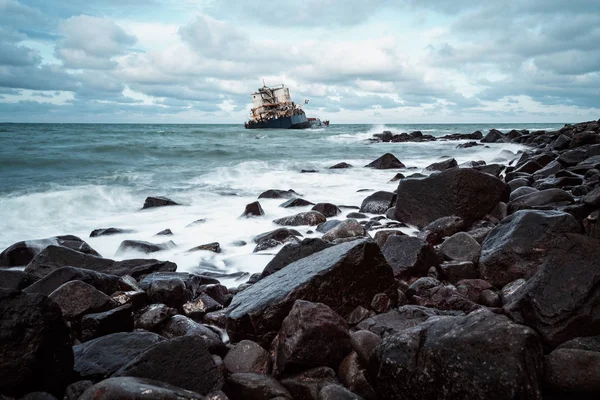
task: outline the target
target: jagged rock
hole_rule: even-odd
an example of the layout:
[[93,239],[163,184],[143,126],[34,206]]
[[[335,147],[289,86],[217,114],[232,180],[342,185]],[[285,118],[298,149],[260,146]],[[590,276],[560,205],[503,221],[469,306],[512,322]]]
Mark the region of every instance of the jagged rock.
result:
[[352,352],[342,361],[338,369],[338,375],[342,384],[353,392],[359,395],[363,398],[374,400],[378,398],[374,391],[368,380],[366,371],[359,361],[359,357],[356,352]]
[[291,189],[287,190],[283,190],[269,189],[258,196],[259,199],[263,198],[274,199],[293,198],[299,196],[299,194],[293,190]]
[[224,359],[224,365],[226,369],[230,374],[237,373],[251,373],[266,374],[270,373],[271,367],[271,357],[267,351],[255,342],[247,340],[242,340],[231,350],[227,354]]
[[490,164],[488,165],[476,166],[472,169],[485,173],[490,174],[494,176],[499,177],[502,171],[506,168],[505,165],[499,164]]
[[406,235],[402,232],[397,230],[380,230],[375,233],[374,238],[374,239],[380,248],[383,249],[385,244],[387,240],[390,236],[399,235]]
[[442,263],[439,267],[442,273],[444,278],[448,280],[451,283],[455,283],[461,280],[466,279],[472,279],[477,278],[478,274],[474,262],[470,261],[447,261]]
[[388,238],[383,248],[382,252],[385,258],[394,271],[394,276],[397,277],[423,276],[427,274],[429,267],[438,265],[442,262],[441,258],[432,247],[423,240],[418,238],[407,236],[394,235]]
[[67,267],[63,267],[55,270],[36,282],[25,288],[24,291],[30,293],[39,293],[48,296],[54,291],[62,285],[67,282],[78,280],[89,284],[106,294],[112,294],[119,289],[119,277],[114,275],[105,274],[81,268]]
[[550,146],[551,149],[556,150],[564,150],[568,148],[570,144],[571,140],[570,138],[566,136],[561,134]]
[[336,240],[341,239],[361,237],[367,236],[365,228],[359,223],[353,219],[347,219],[342,222],[326,232],[321,239],[327,242],[332,242]]
[[586,204],[591,205],[596,207],[600,206],[600,188],[596,188],[590,192],[583,198],[583,202]]
[[322,214],[316,211],[309,211],[307,212],[303,212],[292,216],[280,218],[273,221],[276,225],[291,226],[300,226],[305,225],[312,226],[316,226],[326,221],[326,217]]
[[292,397],[288,390],[273,378],[267,375],[251,373],[236,373],[230,375],[227,379],[225,384],[224,391],[231,400],[260,400],[271,399],[275,400],[292,399]]
[[[539,262],[541,265],[536,273],[510,297],[510,301],[504,307],[507,314],[512,318],[536,329],[544,340],[552,347],[576,337],[596,335],[600,334],[600,292],[596,284],[600,278],[600,250],[597,245],[597,240],[582,235],[566,233],[561,235],[553,244],[547,256]],[[568,289],[568,295],[564,294]]]
[[169,229],[165,229],[155,234],[154,236],[169,236],[173,235],[172,231]]
[[467,233],[463,232],[459,232],[444,241],[440,247],[440,251],[443,256],[450,260],[457,261],[469,261],[473,263],[477,262],[481,248],[478,242]]
[[221,252],[221,248],[219,243],[217,242],[213,242],[205,244],[186,250],[188,251],[186,252],[205,251],[210,251],[215,253],[219,253]]
[[491,129],[480,141],[480,142],[485,143],[501,143],[506,142],[505,138],[503,133],[495,129]]
[[520,278],[506,285],[502,288],[500,293],[503,305],[512,301],[513,297],[519,288],[525,284],[527,280]]
[[187,390],[162,382],[145,379],[129,377],[119,377],[108,379],[98,383],[86,391],[78,400],[124,400],[133,399],[156,400],[205,400],[205,397],[197,393]]
[[123,234],[134,233],[137,231],[130,229],[125,229],[110,227],[112,228],[105,228],[97,229],[93,230],[90,234],[90,237],[96,237],[114,235],[119,234]]
[[68,320],[76,320],[80,318],[85,314],[107,311],[113,308],[117,307],[117,303],[108,296],[90,285],[81,281],[76,280],[68,282],[62,285],[50,294],[49,298],[56,302],[61,309],[63,317]]
[[315,238],[306,238],[301,242],[288,244],[281,249],[278,253],[265,267],[260,277],[261,279],[278,271],[290,264],[300,259],[311,255],[332,246],[333,245],[321,239]]
[[68,248],[81,253],[94,255],[100,257],[100,255],[84,241],[77,237],[70,235],[60,236],[44,239],[24,241],[18,242],[10,246],[0,253],[0,267],[5,267],[24,266],[30,263],[32,259],[48,246],[60,246]]
[[145,290],[151,303],[161,303],[174,308],[179,308],[192,298],[192,293],[186,289],[186,284],[182,277],[176,275],[174,276],[169,274],[165,275],[159,274],[152,274],[140,282],[140,286]]
[[53,246],[49,246],[33,258],[24,271],[35,279],[40,279],[57,269],[63,267],[73,267],[87,269],[102,273],[120,276],[127,275],[137,278],[150,273],[158,271],[176,271],[177,265],[171,262],[160,261],[152,259],[132,259],[121,261],[116,261],[78,252],[64,247]]
[[81,341],[87,341],[102,336],[119,332],[128,332],[133,330],[134,324],[131,305],[127,304],[104,312],[88,314],[83,317],[81,321]]
[[223,306],[210,296],[205,293],[201,293],[200,295],[191,301],[187,302],[182,306],[183,312],[186,316],[193,319],[200,320],[204,317],[205,314],[219,310],[223,308]]
[[457,162],[454,158],[451,158],[440,162],[434,163],[430,165],[425,168],[425,171],[431,172],[436,171],[442,171],[453,168],[457,168],[458,167],[458,163]]
[[393,155],[391,153],[387,153],[374,161],[365,166],[365,167],[377,169],[392,169],[405,168],[405,165],[401,162]]
[[319,212],[325,216],[327,218],[334,217],[341,213],[341,211],[336,205],[329,203],[319,203],[312,207],[313,212],[314,211],[315,211]]
[[291,375],[281,379],[281,384],[285,386],[289,391],[294,399],[303,399],[318,400],[320,399],[319,394],[322,388],[326,385],[337,383],[336,374],[334,370],[328,367],[320,367],[307,370],[300,373]]
[[31,391],[44,391],[60,396],[70,381],[70,374],[73,368],[73,355],[69,330],[63,319],[59,306],[53,301],[39,294],[30,294],[19,291],[0,289],[0,392],[5,395],[20,396]]
[[155,333],[147,332],[126,332],[110,334],[81,344],[73,346],[74,360],[74,372],[79,379],[98,382],[109,377],[118,370],[147,349],[159,342],[165,339]]
[[117,371],[113,376],[129,376],[160,381],[202,394],[206,394],[222,387],[223,377],[217,368],[204,340],[196,336],[186,336],[160,342],[146,350]]
[[301,198],[292,198],[279,205],[279,207],[286,208],[299,207],[303,207],[313,205],[315,204]]
[[343,162],[336,164],[328,168],[331,169],[343,169],[350,168],[354,167],[350,164]]
[[442,217],[451,216],[457,216],[462,218],[466,224],[470,224],[480,219],[493,210],[499,201],[507,201],[509,194],[509,188],[504,182],[490,175],[471,169],[461,169],[457,168],[444,171],[421,180],[409,179],[401,180],[398,187],[396,205],[396,220],[417,226],[421,228]]
[[268,346],[280,327],[283,320],[288,314],[297,299],[327,304],[340,315],[347,315],[358,305],[368,306],[376,293],[395,292],[396,288],[392,270],[385,260],[378,247],[372,240],[362,239],[334,246],[301,259],[256,283],[235,296],[227,310],[227,328],[230,338],[234,341],[245,339],[253,340],[262,345]]
[[433,319],[416,327],[386,338],[373,352],[369,368],[377,393],[381,399],[451,399],[480,400],[492,398],[501,394],[501,398],[520,398],[541,399],[541,377],[543,372],[542,347],[538,337],[532,329],[511,322],[507,317],[481,311],[462,317],[452,317]]
[[265,214],[263,209],[258,201],[254,202],[246,205],[244,212],[243,211],[242,217],[244,217],[261,216]]
[[568,349],[562,348],[554,351],[545,357],[544,380],[545,386],[550,393],[555,394],[561,394],[566,398],[595,398],[600,391],[600,353],[595,351],[590,351],[575,349]]
[[207,326],[196,322],[182,315],[175,315],[168,320],[159,332],[159,334],[167,338],[173,338],[185,336],[196,336],[202,338],[207,345],[209,350],[212,354],[221,354],[225,352],[225,348],[220,335],[218,334]]
[[394,193],[383,191],[379,191],[372,194],[363,200],[360,210],[361,213],[381,214],[385,214],[389,208],[391,208],[394,204],[396,197]]
[[134,329],[142,329],[153,332],[158,331],[165,323],[168,320],[173,316],[177,314],[177,310],[169,307],[163,304],[151,304],[142,309],[135,315],[134,324]]
[[[277,247],[281,245],[283,245],[283,243],[273,239],[266,239],[257,244],[253,251],[254,253],[266,250]],[[292,236],[285,241],[289,241],[291,243],[296,243],[294,239],[296,238]]]
[[526,210],[517,212],[506,218],[492,230],[482,245],[479,263],[480,277],[498,287],[504,286],[508,283],[520,278],[528,278],[534,275],[557,242],[561,241],[563,233],[580,233],[581,229],[578,222],[569,214],[557,211],[538,211]]
[[462,230],[466,227],[464,220],[462,218],[455,216],[448,216],[437,219],[426,226],[419,232],[418,237],[425,240],[428,243],[432,245],[436,245],[440,243],[444,237],[451,236]]
[[351,350],[350,338],[345,320],[326,305],[321,303],[313,303],[301,300],[296,300],[288,316],[283,320],[281,328],[272,345],[274,364],[273,372],[274,376],[280,376],[285,372],[301,370],[313,367],[326,366],[336,368],[342,360]]
[[166,197],[160,196],[156,196],[158,197],[147,197],[142,208],[143,209],[153,208],[158,207],[171,206],[176,205],[180,205],[180,204]]

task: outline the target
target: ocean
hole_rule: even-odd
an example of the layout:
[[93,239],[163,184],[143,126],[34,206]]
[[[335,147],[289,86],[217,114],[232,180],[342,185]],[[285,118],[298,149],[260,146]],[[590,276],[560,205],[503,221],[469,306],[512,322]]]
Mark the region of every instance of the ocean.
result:
[[[245,130],[243,125],[60,124],[0,124],[0,251],[17,241],[71,234],[81,237],[105,257],[119,260],[127,258],[154,258],[176,262],[180,271],[218,270],[227,273],[260,271],[278,249],[271,249],[262,253],[253,253],[255,235],[278,228],[271,220],[311,209],[307,207],[285,209],[278,206],[285,200],[267,199],[260,201],[266,215],[258,218],[240,218],[246,204],[255,201],[260,193],[268,189],[293,189],[309,201],[359,206],[368,193],[356,191],[365,189],[393,191],[397,184],[388,182],[398,172],[411,174],[447,157],[454,157],[460,163],[475,160],[508,162],[506,158],[498,158],[502,150],[518,151],[524,148],[516,144],[490,144],[489,148],[479,147],[456,149],[457,145],[466,141],[442,141],[423,143],[371,143],[367,139],[385,130],[395,133],[418,131],[436,136],[480,130],[485,134],[494,127],[506,133],[512,129],[549,130],[561,128],[563,124],[506,124],[333,125],[328,128],[304,130]],[[150,254],[131,253],[114,255],[120,244],[125,238],[160,243],[171,240],[178,246],[167,250]],[[374,170],[362,167],[387,152],[392,153],[408,167],[404,170]],[[180,206],[140,210],[147,196],[166,196],[184,205]],[[89,238],[91,230],[110,227],[133,229],[135,233]],[[210,242],[219,242],[223,251],[217,254],[206,251],[187,253],[187,249]],[[327,167],[343,161],[354,165],[351,169],[331,170]],[[247,275],[237,280],[225,279],[226,285],[236,285],[247,279]],[[301,227],[299,231],[307,237],[316,237],[319,233],[305,234],[313,228]],[[158,231],[172,229],[174,236],[154,236]],[[303,169],[315,169],[319,173],[299,173]],[[187,226],[198,219],[205,219],[204,223]],[[237,247],[235,241],[246,241],[248,245]],[[341,217],[352,210],[346,209]]]

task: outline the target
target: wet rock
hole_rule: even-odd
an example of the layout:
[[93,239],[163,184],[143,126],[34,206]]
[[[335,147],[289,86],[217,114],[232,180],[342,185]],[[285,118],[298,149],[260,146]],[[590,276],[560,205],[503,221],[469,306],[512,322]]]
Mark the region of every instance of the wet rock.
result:
[[289,314],[283,321],[280,330],[273,343],[274,362],[273,375],[279,376],[286,372],[291,372],[319,366],[327,366],[336,368],[342,360],[351,350],[350,338],[347,325],[344,319],[323,303],[314,303],[302,300],[296,300]]
[[68,320],[77,320],[85,314],[107,311],[113,308],[117,307],[117,303],[108,296],[90,285],[81,281],[71,281],[62,285],[50,294],[49,298],[56,302],[61,309],[63,317]]
[[377,313],[381,313],[389,311],[392,306],[392,301],[387,294],[383,293],[377,293],[373,298],[371,305],[371,309]]
[[375,392],[368,381],[366,369],[361,364],[358,356],[356,352],[352,352],[343,360],[338,369],[338,375],[342,384],[348,389],[366,399],[377,399]]
[[169,339],[186,336],[193,336],[200,337],[207,344],[209,351],[213,354],[224,354],[226,349],[220,335],[214,330],[205,325],[196,322],[189,318],[182,315],[175,315],[168,320],[160,331],[160,335]]
[[174,242],[171,241],[157,244],[144,241],[132,240],[124,240],[120,245],[115,254],[118,255],[128,252],[132,251],[146,253],[146,254],[161,251],[170,249],[176,246]]
[[29,294],[19,291],[0,289],[0,392],[6,395],[19,396],[32,391],[44,391],[57,395],[61,395],[69,382],[73,364],[73,355],[69,330],[64,321],[59,306],[53,301],[44,296],[37,294]]
[[365,166],[365,167],[377,169],[392,169],[405,168],[405,165],[401,162],[393,155],[391,153],[387,153],[374,161]]
[[347,213],[346,218],[353,219],[364,219],[368,218],[368,216],[364,214],[357,212],[352,212],[348,214]]
[[480,277],[498,287],[502,287],[508,283],[520,278],[528,278],[534,275],[557,242],[561,241],[564,233],[574,232],[579,233],[581,229],[577,221],[569,214],[556,211],[533,211],[527,210],[517,212],[503,220],[499,225],[494,228],[483,243],[479,263]]
[[263,209],[258,201],[254,202],[246,205],[245,209],[242,215],[242,217],[244,217],[261,216],[265,214]]
[[206,313],[217,311],[223,308],[223,306],[206,293],[203,293],[191,301],[185,303],[182,308],[185,315],[191,319],[200,320],[204,317]]
[[225,384],[224,391],[231,400],[246,400],[293,399],[288,390],[273,378],[267,375],[251,373],[235,373],[228,377]]
[[332,246],[333,245],[321,239],[315,238],[305,238],[302,242],[289,244],[283,247],[278,253],[265,267],[261,275],[261,279],[274,273],[282,269],[288,265],[296,261]]
[[381,337],[372,332],[365,330],[361,330],[350,333],[351,339],[351,345],[353,350],[358,356],[362,365],[367,366],[370,357],[373,351],[381,342]]
[[462,218],[455,216],[446,216],[438,219],[432,222],[422,229],[418,236],[419,238],[424,239],[428,244],[435,245],[441,243],[442,239],[448,236],[451,236],[462,230],[466,227],[464,220]]
[[73,346],[74,360],[74,372],[79,379],[98,382],[109,377],[118,370],[140,354],[157,343],[166,340],[155,333],[147,332],[128,332],[110,334],[84,343]]
[[[277,247],[283,245],[283,243],[273,239],[266,239],[257,244],[253,251],[254,253],[266,250]],[[291,242],[294,243],[294,241]],[[292,238],[294,237],[289,237]]]
[[538,189],[531,187],[527,186],[523,186],[517,188],[512,191],[511,192],[509,199],[509,201],[513,201],[518,198],[532,193],[538,192]]
[[181,205],[180,204],[166,197],[160,196],[156,196],[158,197],[147,197],[142,208],[143,209],[153,208],[160,207],[177,205]]
[[560,240],[555,241],[545,260],[540,261],[541,266],[535,275],[516,291],[504,307],[507,314],[512,318],[536,329],[547,344],[554,346],[576,337],[596,335],[600,334],[600,307],[600,292],[596,284],[600,278],[600,250],[597,245],[597,240],[581,235],[567,233],[560,235]]
[[329,203],[319,203],[312,207],[313,212],[314,211],[315,211],[319,212],[328,218],[337,216],[337,215],[341,213],[341,211],[336,205]]
[[535,172],[535,176],[537,177],[538,176],[547,177],[552,175],[555,174],[563,169],[563,166],[557,161],[552,161],[547,165],[543,168]]
[[516,168],[513,172],[514,174],[520,173],[533,174],[537,171],[541,169],[543,167],[539,163],[533,160],[531,160],[526,162],[522,165]]
[[281,379],[281,384],[285,386],[289,391],[294,399],[320,400],[319,393],[324,386],[337,383],[336,374],[334,370],[328,367],[318,367],[296,374],[291,375]]
[[343,169],[350,168],[354,167],[350,164],[343,162],[336,164],[328,168],[331,169]]
[[45,276],[45,277],[25,288],[24,291],[30,293],[39,293],[48,296],[54,291],[62,285],[67,282],[78,280],[89,284],[106,294],[111,294],[119,289],[119,277],[114,275],[110,275],[80,268],[68,267],[62,267]]
[[501,290],[500,294],[503,305],[504,304],[510,303],[512,299],[517,290],[526,283],[526,279],[520,278],[504,286]]
[[292,198],[279,205],[279,207],[285,208],[302,207],[313,205],[315,204],[301,198]]
[[600,353],[594,351],[590,351],[575,349],[557,349],[545,357],[544,382],[548,392],[555,394],[561,394],[567,398],[593,398],[600,392]]
[[600,215],[599,211],[594,211],[583,220],[583,225],[586,235],[593,238],[600,239],[600,226],[598,222]]
[[575,173],[585,173],[589,170],[594,169],[598,169],[600,166],[600,154],[595,156],[589,157],[578,163],[576,166],[569,168],[569,170]]
[[131,377],[119,377],[108,379],[98,383],[86,391],[78,400],[122,400],[133,399],[156,400],[204,400],[205,398],[200,394],[158,381]]
[[480,141],[480,142],[485,143],[501,143],[506,142],[505,138],[503,133],[495,129],[491,129]]
[[169,236],[173,235],[172,231],[169,229],[164,229],[153,236]]
[[242,340],[231,350],[227,354],[224,359],[224,364],[226,369],[230,374],[237,373],[251,373],[266,374],[270,373],[271,367],[271,358],[269,352],[256,343],[248,340]]
[[457,168],[459,166],[458,165],[457,161],[453,158],[438,162],[430,165],[425,168],[425,171],[431,172],[438,171],[442,171],[453,168]]
[[468,142],[460,144],[455,148],[461,149],[465,148],[469,148],[479,146],[483,146],[483,145],[476,142]]
[[60,236],[44,239],[24,241],[18,242],[10,246],[0,253],[0,267],[24,266],[30,263],[36,255],[49,246],[59,246],[68,248],[81,253],[94,255],[100,257],[100,255],[84,241],[75,236],[69,235],[65,236]]
[[325,222],[321,224],[320,224],[316,227],[316,231],[321,233],[325,233],[331,229],[338,225],[343,221],[340,220],[329,220]]
[[590,336],[586,337],[581,337],[570,340],[561,344],[557,349],[573,349],[584,350],[589,351],[600,352],[600,336]]
[[350,325],[355,325],[371,315],[373,312],[361,306],[357,306],[350,314],[346,316],[345,321]]
[[380,230],[375,233],[374,238],[374,239],[380,248],[383,249],[384,246],[387,240],[390,236],[399,235],[406,235],[402,232],[397,230]]
[[89,380],[83,380],[70,384],[67,388],[63,400],[78,400],[83,394],[87,390],[93,386],[93,382]]
[[489,289],[485,289],[480,295],[480,299],[479,297],[478,303],[484,305],[484,306],[493,308],[502,306],[501,305],[501,299],[499,295],[495,292]]
[[400,181],[397,192],[396,209],[396,220],[417,226],[421,228],[442,217],[451,216],[457,216],[462,218],[466,224],[470,224],[480,219],[493,210],[499,201],[507,201],[509,194],[509,188],[504,182],[490,175],[471,169],[457,169],[444,171],[421,180],[407,179]]
[[363,200],[360,210],[361,213],[381,214],[385,214],[389,208],[391,208],[394,204],[396,196],[394,193],[383,191],[379,191],[372,194]]
[[83,317],[81,321],[81,340],[84,342],[95,338],[113,333],[122,332],[128,332],[133,330],[134,324],[131,305],[127,304],[105,312],[88,314]]
[[319,393],[319,400],[362,400],[362,398],[356,394],[351,392],[347,389],[340,385],[334,384],[330,384],[323,387]]
[[317,173],[318,171],[319,170],[309,169],[303,169],[299,172],[304,173]]
[[31,280],[25,272],[18,270],[6,270],[0,269],[0,288],[10,289],[15,290],[21,290],[30,285],[32,282]]
[[119,234],[123,234],[134,233],[137,231],[130,229],[125,229],[110,227],[112,228],[105,228],[97,229],[93,230],[90,234],[90,237],[96,237],[114,235]]
[[373,352],[369,368],[377,393],[381,399],[486,399],[495,397],[501,392],[503,398],[522,398],[541,399],[540,379],[543,373],[542,347],[536,334],[532,329],[513,323],[506,317],[482,311],[465,316],[433,319],[413,328],[387,338]]
[[591,205],[596,207],[600,206],[600,188],[596,188],[590,192],[583,198],[583,202],[586,204]]
[[390,184],[392,182],[396,182],[400,180],[405,178],[405,175],[401,173],[396,173],[393,178],[389,180]]
[[484,173],[490,174],[494,176],[499,177],[502,171],[506,168],[505,165],[499,164],[488,164],[490,165],[477,166],[473,167],[473,169]]
[[361,237],[367,236],[365,228],[359,223],[353,219],[347,219],[342,222],[326,232],[321,239],[327,242],[332,242],[336,240],[341,239]]
[[192,293],[186,289],[185,281],[181,277],[168,275],[153,274],[140,282],[140,286],[145,290],[151,303],[161,303],[177,309],[182,307],[184,303],[192,299]]
[[203,394],[222,388],[223,379],[214,362],[203,339],[196,336],[186,336],[160,342],[149,348],[120,369],[114,375],[115,377],[126,376],[155,380]]
[[204,251],[208,251],[216,253],[220,253],[221,252],[221,248],[219,243],[217,242],[212,242],[210,243],[201,245],[187,250],[187,252]]
[[571,140],[570,138],[566,136],[561,134],[550,146],[553,150],[564,150],[568,148],[570,144]]
[[525,178],[517,178],[512,180],[508,183],[511,190],[511,193],[515,191],[517,188],[530,186],[531,184],[529,180]]
[[168,320],[173,316],[177,314],[177,310],[169,307],[163,304],[151,304],[142,309],[135,315],[134,324],[134,329],[142,329],[153,332],[158,331],[165,323]]
[[175,263],[148,259],[132,259],[121,261],[116,261],[78,252],[64,247],[54,246],[48,246],[36,256],[26,267],[25,272],[35,279],[40,279],[57,269],[63,267],[73,267],[87,269],[102,273],[120,276],[127,275],[137,278],[150,273],[158,271],[175,271],[177,267]]
[[510,207],[518,207],[522,205],[529,206],[542,206],[555,203],[573,203],[574,201],[573,197],[565,191],[560,189],[545,189],[521,196],[512,200]]
[[388,238],[382,251],[385,258],[393,270],[395,277],[423,276],[427,274],[429,267],[438,265],[442,262],[441,258],[436,252],[432,246],[428,244],[423,240],[415,237],[395,235]]
[[316,226],[326,221],[326,217],[322,214],[316,211],[309,211],[307,212],[303,212],[292,216],[280,218],[273,221],[276,225],[291,226],[301,226],[305,225],[312,226]]
[[478,274],[477,269],[475,265],[472,261],[446,261],[441,264],[439,268],[444,278],[451,283],[455,283],[461,280],[466,279],[472,279],[477,278]]
[[478,242],[467,233],[463,232],[459,232],[444,241],[440,247],[440,251],[443,256],[450,260],[457,261],[469,261],[473,263],[477,262],[481,248]]
[[326,304],[340,315],[347,315],[358,305],[368,306],[376,293],[395,292],[396,286],[390,266],[388,265],[375,242],[367,239],[362,239],[334,246],[301,259],[265,278],[235,296],[227,310],[227,328],[230,338],[234,341],[245,339],[253,340],[262,345],[268,346],[280,327],[283,320],[288,314],[294,303],[298,299]]
[[204,218],[200,218],[187,225],[186,224],[186,228],[189,228],[204,224],[207,220]]
[[283,190],[269,189],[259,195],[259,199],[263,198],[274,199],[281,199],[285,198],[288,199],[300,196],[298,193],[291,189],[287,190]]

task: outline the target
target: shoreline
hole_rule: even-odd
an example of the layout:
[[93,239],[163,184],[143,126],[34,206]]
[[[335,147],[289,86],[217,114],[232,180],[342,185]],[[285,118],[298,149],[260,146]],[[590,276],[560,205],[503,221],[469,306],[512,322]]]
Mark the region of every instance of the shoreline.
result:
[[[144,259],[116,261],[104,258],[81,238],[69,236],[17,243],[0,254],[0,266],[3,332],[16,332],[22,320],[30,324],[27,334],[0,345],[6,377],[0,379],[0,393],[18,397],[32,391],[45,391],[61,397],[66,391],[75,399],[133,396],[149,385],[169,398],[295,398],[359,398],[372,399],[487,398],[506,392],[506,398],[539,398],[558,393],[565,397],[590,392],[588,381],[572,376],[582,361],[600,367],[600,348],[589,338],[599,334],[600,290],[594,285],[600,278],[597,219],[600,202],[600,122],[591,121],[548,132],[513,131],[463,134],[445,138],[478,146],[499,143],[524,144],[528,149],[503,163],[460,165],[450,158],[431,164],[411,177],[402,161],[387,153],[367,166],[403,175],[386,191],[366,192],[358,210],[331,203],[300,204],[301,194],[272,189],[258,196],[258,203],[288,202],[303,209],[295,215],[279,215],[276,231],[255,232],[252,245],[262,250],[279,249],[263,270],[235,289],[223,286],[218,274],[179,272],[173,262]],[[371,140],[379,142],[416,142],[444,140],[421,133],[382,132]],[[148,198],[143,208],[170,210],[178,206],[163,198]],[[126,240],[119,248],[161,251],[155,243]],[[261,218],[265,211],[255,204],[234,212]],[[206,242],[199,248],[179,250],[221,252],[219,243]],[[17,376],[8,371],[55,371],[43,380],[33,372]],[[194,355],[188,364],[180,362],[180,350]],[[112,357],[115,349],[127,349],[128,355]],[[168,371],[158,367],[161,363],[174,367]],[[166,234],[162,246],[172,247]],[[597,380],[598,372],[588,371]]]

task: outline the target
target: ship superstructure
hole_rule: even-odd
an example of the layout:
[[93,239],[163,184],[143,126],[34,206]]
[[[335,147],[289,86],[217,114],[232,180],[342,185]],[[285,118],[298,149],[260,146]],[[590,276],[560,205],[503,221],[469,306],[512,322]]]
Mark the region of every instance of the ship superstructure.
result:
[[293,102],[289,92],[289,88],[282,84],[282,85],[271,87],[264,86],[256,92],[252,94],[252,102],[251,117],[249,121],[245,123],[245,127],[249,129],[264,128],[294,129],[304,129],[312,127],[301,106]]

